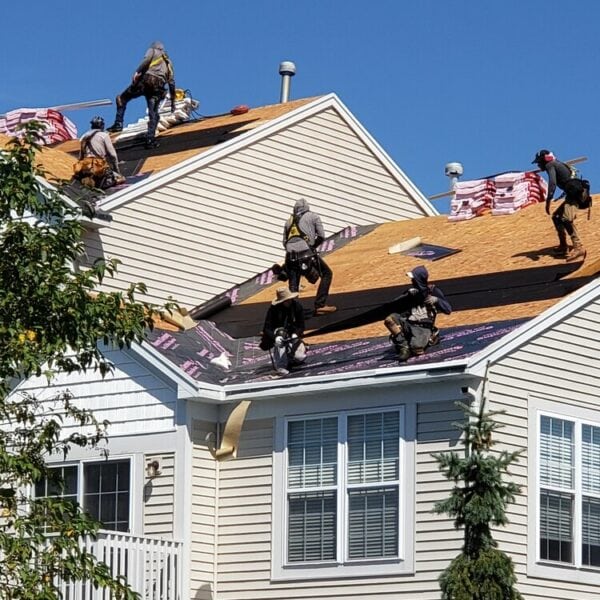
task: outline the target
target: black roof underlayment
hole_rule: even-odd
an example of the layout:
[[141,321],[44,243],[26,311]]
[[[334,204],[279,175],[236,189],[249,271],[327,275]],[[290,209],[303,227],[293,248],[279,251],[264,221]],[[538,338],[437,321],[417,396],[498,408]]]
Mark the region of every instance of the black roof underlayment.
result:
[[[243,323],[247,316],[253,314],[253,309],[248,310],[245,305],[238,304],[251,297],[264,288],[269,286],[278,281],[278,277],[273,268],[269,268],[263,272],[197,306],[190,310],[190,315],[194,318],[208,307],[211,320],[216,320],[222,328],[234,337],[241,337],[254,335],[261,329],[269,303],[265,303],[247,306],[259,306],[262,311],[259,328],[255,328],[255,318],[246,324]],[[379,225],[363,225],[361,226],[348,226],[327,238],[319,247],[319,255],[325,256],[343,247],[354,240],[367,234],[374,230]],[[233,320],[230,326],[226,325],[231,318]],[[212,306],[216,307],[214,311],[209,310]],[[282,281],[280,285],[285,286],[286,282]],[[284,257],[284,253],[282,249],[282,264]],[[235,311],[229,307],[235,307]]]
[[[275,375],[268,352],[259,350],[259,337],[235,339],[225,334],[211,321],[200,321],[196,328],[180,332],[156,330],[150,333],[148,343],[164,356],[196,381],[220,385],[258,382],[281,377]],[[376,369],[392,368],[400,366],[387,336],[382,337],[309,345],[306,362],[292,371],[286,378],[299,379],[310,377]],[[412,357],[404,364],[411,366],[422,364],[441,363],[471,356],[525,323],[529,319],[521,319],[442,329],[440,344],[428,349],[423,355]],[[233,365],[228,370],[211,363],[212,359],[218,357],[225,352]]]
[[[566,275],[578,269],[581,263],[563,263],[555,265],[439,280],[435,282],[444,293],[455,311],[471,310],[497,307],[499,316],[504,305],[537,301],[554,298],[558,300],[590,281],[592,277],[561,279]],[[399,312],[398,299],[408,286],[404,285],[396,287],[387,287],[334,294],[329,297],[330,303],[337,306],[337,311],[326,315],[312,316],[312,298],[300,301],[305,308],[307,337],[340,331],[369,324],[378,320],[383,321],[390,312]],[[210,318],[222,332],[233,338],[245,338],[258,335],[262,329],[269,302],[234,305],[213,314]]]

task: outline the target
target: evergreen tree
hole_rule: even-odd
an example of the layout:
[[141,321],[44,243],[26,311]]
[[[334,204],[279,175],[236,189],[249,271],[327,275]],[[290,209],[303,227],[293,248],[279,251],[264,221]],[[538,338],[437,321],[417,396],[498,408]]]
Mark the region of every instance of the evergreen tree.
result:
[[435,504],[434,512],[447,514],[454,519],[455,528],[464,528],[464,545],[460,554],[456,557],[439,578],[443,600],[521,600],[523,596],[515,589],[516,579],[512,559],[497,548],[497,543],[493,538],[491,528],[507,525],[506,506],[513,502],[520,489],[515,483],[504,480],[510,465],[517,461],[519,452],[493,452],[493,433],[501,426],[493,419],[500,412],[485,412],[483,400],[479,409],[475,411],[463,404],[459,403],[465,414],[464,421],[455,425],[462,431],[461,442],[466,448],[463,456],[456,452],[440,453],[434,456],[446,478],[455,484],[449,498]]
[[[143,340],[146,329],[152,325],[152,308],[135,301],[135,291],[143,291],[143,286],[133,286],[124,293],[106,293],[96,290],[103,278],[115,272],[117,261],[99,261],[88,270],[74,271],[73,264],[83,252],[81,212],[67,204],[62,195],[43,186],[37,177],[43,174],[36,166],[39,125],[27,124],[20,139],[15,139],[0,155],[0,600],[48,600],[60,597],[58,582],[90,581],[95,587],[105,587],[111,598],[137,598],[123,580],[112,579],[108,567],[83,549],[82,539],[96,535],[100,525],[83,512],[78,505],[62,498],[32,498],[30,491],[39,483],[49,481],[49,486],[59,491],[63,483],[55,470],[46,467],[46,459],[53,455],[67,456],[72,447],[96,447],[106,436],[107,423],[99,423],[90,411],[75,405],[70,394],[64,393],[43,400],[15,390],[15,384],[33,375],[46,377],[49,383],[57,372],[78,372],[95,369],[105,375],[112,368],[97,345],[98,340],[122,348]],[[74,423],[80,427],[65,428],[66,423]]]

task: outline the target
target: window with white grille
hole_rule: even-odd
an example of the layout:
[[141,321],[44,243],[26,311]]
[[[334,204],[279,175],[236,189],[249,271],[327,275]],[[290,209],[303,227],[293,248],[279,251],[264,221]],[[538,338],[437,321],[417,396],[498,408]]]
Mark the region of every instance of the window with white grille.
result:
[[541,415],[539,434],[539,559],[579,567],[600,568],[600,427],[579,421],[551,416]]
[[284,451],[282,455],[282,528],[281,544],[283,556],[281,567],[297,572],[301,569],[314,568],[319,573],[340,572],[340,568],[356,569],[363,565],[399,565],[405,558],[404,538],[405,506],[411,503],[400,493],[406,476],[403,466],[405,449],[404,432],[404,409],[389,409],[284,419]]

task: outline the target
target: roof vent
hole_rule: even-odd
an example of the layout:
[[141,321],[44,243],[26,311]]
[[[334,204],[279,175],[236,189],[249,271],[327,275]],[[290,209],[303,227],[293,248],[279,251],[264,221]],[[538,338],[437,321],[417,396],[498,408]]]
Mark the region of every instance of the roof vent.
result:
[[464,172],[463,165],[459,162],[450,162],[445,165],[445,175],[450,178],[450,187],[453,191],[459,178]]
[[280,102],[283,103],[288,102],[289,100],[291,78],[295,75],[296,71],[296,67],[294,63],[290,61],[285,61],[280,63],[279,68],[279,73],[281,76],[281,85]]

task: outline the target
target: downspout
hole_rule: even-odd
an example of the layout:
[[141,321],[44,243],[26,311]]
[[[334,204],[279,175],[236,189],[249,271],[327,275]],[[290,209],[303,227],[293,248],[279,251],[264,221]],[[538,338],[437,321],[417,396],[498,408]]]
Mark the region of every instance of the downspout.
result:
[[[213,547],[213,600],[218,600],[218,563],[219,531],[219,515],[220,485],[220,461],[215,460],[215,503],[214,524]],[[216,432],[215,436],[216,442],[216,447],[220,447],[221,439],[221,434],[220,409],[219,412],[219,419],[216,424]]]

